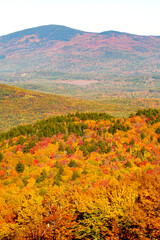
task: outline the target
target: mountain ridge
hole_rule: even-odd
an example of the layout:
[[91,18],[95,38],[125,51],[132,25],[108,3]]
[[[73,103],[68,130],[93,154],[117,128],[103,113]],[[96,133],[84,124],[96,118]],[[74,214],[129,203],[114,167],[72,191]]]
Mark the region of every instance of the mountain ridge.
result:
[[36,30],[46,29],[44,28],[52,29],[52,30],[57,28],[62,29],[66,29],[77,32],[84,33],[101,34],[99,35],[104,34],[104,35],[110,33],[121,35],[124,34],[137,36],[146,37],[156,37],[160,38],[160,36],[158,35],[146,34],[148,35],[144,34],[141,34],[131,33],[123,31],[113,30],[105,30],[101,32],[96,32],[80,30],[76,28],[69,27],[64,25],[50,24],[46,25],[42,25],[34,27],[24,29],[13,32],[6,34],[0,36],[0,39],[8,36],[14,35],[19,33],[32,32]]
[[[79,74],[79,80],[82,76],[82,74],[90,74],[90,80],[96,84],[96,88],[101,88],[102,91],[108,92],[108,85],[104,88],[103,82],[110,84],[113,93],[118,84],[112,84],[115,79],[122,85],[122,81],[132,77],[134,79],[141,78],[140,85],[143,85],[141,89],[145,91],[151,91],[158,87],[159,90],[158,79],[155,84],[155,75],[159,80],[160,76],[160,37],[148,36],[142,36],[114,31],[110,31],[99,33],[91,33],[78,30],[59,25],[47,25],[21,31],[4,36],[0,38],[0,82],[3,83],[5,81],[16,84],[21,82],[29,84],[37,82],[41,84],[45,82],[51,84],[59,82],[62,80],[70,80],[71,74]],[[68,74],[68,78],[62,79],[59,73],[55,79],[55,73],[58,72]],[[146,76],[149,79],[154,79],[154,83],[149,85],[150,80],[147,80],[147,85],[144,84]],[[133,79],[133,88],[139,91],[139,86],[135,84]],[[128,85],[131,81],[125,83],[126,84],[125,91],[128,91]],[[75,85],[75,79],[71,82]],[[41,72],[45,72],[45,74],[40,75]],[[80,80],[86,80],[85,77]],[[91,88],[94,84],[90,84]]]
[[50,24],[52,25],[47,25],[35,27],[22,30],[11,33],[1,36],[0,35],[0,40],[6,39],[10,39],[9,40],[13,37],[22,37],[27,34],[40,34],[41,37],[45,37],[47,32],[50,32],[54,30],[57,35],[58,32],[58,35],[61,31],[63,32],[70,33],[71,36],[71,33],[76,34],[84,33],[84,31],[79,30],[68,27],[61,25],[54,25]]
[[[45,25],[26,29],[18,31],[1,36],[0,37],[0,42],[2,45],[10,42],[14,40],[16,44],[17,42],[15,41],[26,36],[31,36],[32,41],[29,42],[35,42],[34,37],[37,36],[37,40],[36,42],[38,42],[38,38],[40,40],[46,41],[50,40],[59,41],[70,41],[70,40],[78,35],[88,34],[92,36],[94,38],[99,36],[110,37],[119,37],[126,36],[134,40],[137,40],[138,38],[146,40],[149,40],[150,38],[154,39],[159,39],[160,37],[160,36],[144,35],[139,35],[130,33],[111,30],[100,32],[89,32],[76,29],[64,26],[65,25],[54,25],[50,24],[52,25]],[[28,43],[27,40],[26,43]]]

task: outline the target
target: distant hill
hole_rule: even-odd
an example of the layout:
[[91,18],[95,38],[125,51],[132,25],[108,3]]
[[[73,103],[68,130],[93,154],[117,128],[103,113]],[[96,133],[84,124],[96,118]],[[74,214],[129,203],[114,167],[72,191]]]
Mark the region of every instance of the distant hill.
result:
[[111,93],[115,94],[115,92],[124,93],[138,92],[139,96],[146,95],[159,96],[160,86],[160,36],[142,36],[114,31],[105,31],[101,33],[93,33],[81,31],[63,26],[55,25],[48,25],[24,30],[0,37],[0,82],[12,84],[17,86],[46,91],[54,93],[76,96],[90,97],[90,92],[93,97],[97,93],[101,95]]
[[108,31],[100,33],[90,33],[81,31],[63,26],[55,25],[48,25],[24,30],[0,37],[0,48],[1,52],[0,57],[1,60],[0,65],[0,72],[4,72],[9,71],[13,72],[20,71],[25,71],[42,70],[42,69],[54,71],[81,72],[94,72],[112,74],[119,74],[126,73],[134,75],[155,72],[159,73],[160,59],[160,38],[155,36],[141,36],[113,31]]

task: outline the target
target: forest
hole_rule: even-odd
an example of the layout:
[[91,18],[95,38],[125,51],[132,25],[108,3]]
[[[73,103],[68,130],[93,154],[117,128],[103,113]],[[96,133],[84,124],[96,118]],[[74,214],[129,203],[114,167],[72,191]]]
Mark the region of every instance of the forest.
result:
[[47,119],[38,121],[34,123],[11,128],[9,131],[0,133],[0,187],[1,191],[0,198],[0,240],[14,240],[25,239],[32,240],[49,239],[62,240],[73,239],[98,240],[139,239],[144,240],[149,239],[160,240],[160,117],[160,109],[143,109],[125,118],[117,118],[105,113],[88,112],[84,113],[77,112],[64,115],[53,116]]

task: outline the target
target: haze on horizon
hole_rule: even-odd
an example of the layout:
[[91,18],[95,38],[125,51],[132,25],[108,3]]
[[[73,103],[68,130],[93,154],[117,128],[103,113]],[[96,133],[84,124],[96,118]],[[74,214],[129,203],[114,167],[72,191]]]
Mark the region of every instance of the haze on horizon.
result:
[[160,30],[159,26],[160,20],[160,13],[159,15],[160,4],[160,0],[134,0],[136,1],[128,0],[44,0],[0,0],[0,11],[1,9],[0,20],[1,24],[0,31],[0,36],[21,30],[39,26],[53,24],[62,25],[80,30],[91,32],[100,32],[112,30],[140,35],[160,35]]

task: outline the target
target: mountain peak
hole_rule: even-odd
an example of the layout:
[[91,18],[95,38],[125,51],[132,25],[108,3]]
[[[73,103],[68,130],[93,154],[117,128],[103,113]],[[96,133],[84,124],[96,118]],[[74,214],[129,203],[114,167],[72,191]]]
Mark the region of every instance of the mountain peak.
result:
[[0,40],[5,43],[13,39],[18,38],[22,38],[27,35],[37,35],[38,38],[43,39],[51,40],[68,41],[70,40],[78,34],[82,34],[84,33],[83,31],[71,28],[61,25],[43,25],[45,26],[41,26],[27,29],[15,32],[1,37]]
[[[97,72],[111,74],[127,73],[128,74],[146,74],[146,70],[149,74],[153,72],[159,74],[160,44],[160,40],[158,37],[148,36],[142,36],[121,32],[111,30],[100,33],[86,32],[60,25],[46,25],[24,30],[7,35],[0,38],[0,45],[1,49],[0,60],[1,65],[0,72],[10,71],[13,72],[21,70],[21,72],[40,70],[43,68],[47,71],[80,72],[84,73],[93,72]],[[147,71],[146,68],[146,63],[150,63],[147,66]]]

